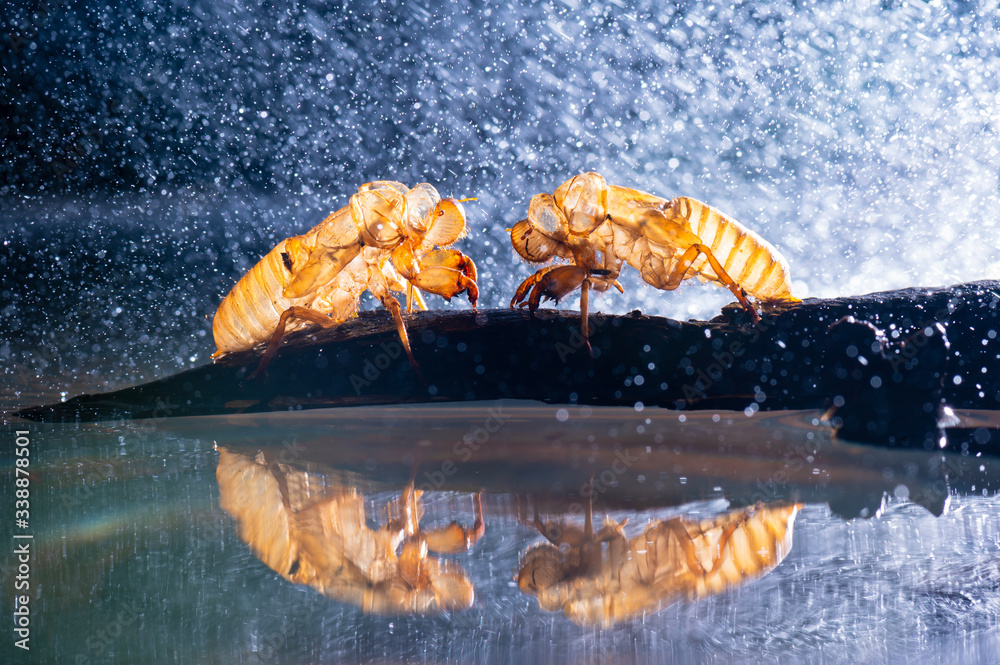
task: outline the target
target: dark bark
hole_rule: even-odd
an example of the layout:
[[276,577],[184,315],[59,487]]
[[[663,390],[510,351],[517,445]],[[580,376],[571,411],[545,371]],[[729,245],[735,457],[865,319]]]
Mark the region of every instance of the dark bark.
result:
[[810,299],[787,309],[766,313],[756,326],[741,309],[730,307],[710,322],[682,322],[639,314],[591,317],[592,356],[582,342],[578,313],[541,309],[533,317],[524,311],[424,312],[407,317],[407,325],[423,378],[408,364],[387,311],[370,312],[329,331],[304,331],[291,335],[262,379],[246,380],[259,361],[259,352],[246,352],[154,382],[101,395],[84,395],[60,404],[24,409],[20,417],[51,421],[134,419],[363,405],[508,399],[599,405],[644,405],[680,409],[819,409],[827,412],[842,438],[915,447],[937,446],[944,405],[962,409],[996,409],[1000,398],[1000,282],[985,281],[942,288],[918,288],[826,300]]

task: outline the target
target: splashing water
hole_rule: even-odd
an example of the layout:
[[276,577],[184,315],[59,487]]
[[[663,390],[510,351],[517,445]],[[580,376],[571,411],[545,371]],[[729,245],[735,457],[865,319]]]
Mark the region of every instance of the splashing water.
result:
[[[669,196],[683,193],[709,202],[762,234],[788,256],[799,295],[829,296],[916,285],[937,285],[996,276],[997,128],[1000,63],[996,12],[917,3],[766,4],[680,7],[552,4],[505,9],[347,4],[343,9],[309,2],[262,6],[213,3],[94,9],[65,4],[11,12],[2,26],[12,40],[2,90],[11,110],[0,161],[4,243],[5,328],[10,338],[0,353],[37,370],[55,359],[76,355],[68,367],[102,368],[128,378],[166,372],[203,361],[211,350],[206,321],[231,283],[279,240],[310,228],[362,183],[377,178],[433,182],[445,195],[472,196],[467,250],[481,266],[483,306],[503,306],[528,268],[515,257],[504,230],[525,214],[529,198],[584,170],[597,170],[613,182]],[[719,289],[693,284],[671,294],[660,293],[626,270],[627,295],[598,298],[599,310],[620,313],[635,308],[677,318],[711,316],[730,298]],[[47,360],[36,352],[48,343],[58,347]]]
[[[189,2],[89,6],[85,3],[7,4],[0,18],[0,132],[0,367],[4,405],[18,407],[152,379],[206,362],[213,349],[210,318],[229,287],[278,241],[315,225],[365,181],[432,182],[442,194],[468,198],[469,237],[458,245],[480,265],[481,307],[505,307],[517,283],[532,271],[512,250],[505,230],[525,215],[530,198],[581,171],[597,170],[611,182],[664,196],[689,195],[717,207],[765,237],[788,258],[797,295],[823,297],[999,277],[998,214],[1000,207],[1000,15],[997,5],[899,2],[696,4],[551,2],[521,6],[304,2]],[[541,612],[509,582],[524,529],[509,517],[487,530],[475,582],[494,605],[447,618],[373,618],[288,585],[254,560],[212,506],[214,454],[204,440],[125,428],[123,447],[95,430],[46,429],[50,451],[38,468],[61,502],[41,510],[38,581],[50,589],[39,632],[87,637],[116,627],[123,632],[110,655],[135,659],[322,661],[349,659],[528,661],[556,644],[569,660],[626,658],[709,662],[816,657],[864,662],[942,653],[984,661],[997,651],[996,499],[965,496],[937,519],[910,504],[893,505],[881,520],[845,522],[821,505],[807,505],[796,525],[796,549],[760,586],[694,606],[678,606],[610,632],[585,630]],[[730,294],[694,283],[669,294],[657,291],[626,270],[624,295],[610,293],[592,301],[592,309],[617,314],[633,309],[676,318],[715,316]],[[111,642],[56,643],[57,656],[102,660]]]

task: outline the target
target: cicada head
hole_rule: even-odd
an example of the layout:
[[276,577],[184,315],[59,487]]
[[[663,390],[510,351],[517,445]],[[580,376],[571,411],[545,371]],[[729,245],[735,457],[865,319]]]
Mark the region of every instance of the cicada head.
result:
[[425,218],[426,231],[421,242],[421,250],[428,250],[434,247],[444,247],[452,244],[464,236],[466,228],[466,221],[464,208],[459,200],[452,198],[446,198],[438,201],[430,212]]
[[522,592],[537,595],[540,591],[548,588],[560,582],[566,576],[563,567],[563,559],[559,550],[553,545],[546,543],[530,549],[525,553],[516,579]]
[[516,252],[529,262],[538,263],[546,262],[557,254],[557,249],[562,244],[545,235],[534,227],[527,218],[515,224],[510,231],[512,244]]

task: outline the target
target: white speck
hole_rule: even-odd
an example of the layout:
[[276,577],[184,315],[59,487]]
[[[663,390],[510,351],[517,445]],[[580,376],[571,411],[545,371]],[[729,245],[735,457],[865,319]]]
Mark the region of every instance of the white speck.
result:
[[567,410],[563,408],[559,408],[556,413],[556,419],[560,422],[565,422],[569,419],[569,414]]

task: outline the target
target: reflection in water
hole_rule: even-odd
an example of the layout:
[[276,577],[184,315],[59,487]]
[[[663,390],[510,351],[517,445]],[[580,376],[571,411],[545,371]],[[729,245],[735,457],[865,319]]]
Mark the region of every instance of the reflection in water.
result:
[[[474,526],[464,529],[456,521],[440,529],[422,530],[422,492],[409,484],[387,507],[385,524],[373,528],[366,512],[366,499],[358,489],[330,474],[288,466],[262,450],[255,455],[220,448],[217,472],[220,506],[236,520],[239,536],[265,564],[291,582],[312,587],[328,597],[357,606],[369,614],[424,614],[468,609],[473,605],[474,586],[464,569],[429,554],[455,554],[471,548],[485,532],[480,496],[476,494]],[[792,525],[800,503],[738,510],[707,521],[688,520],[678,517],[653,522],[631,539],[625,535],[626,518],[619,523],[606,517],[601,528],[594,529],[592,507],[588,506],[582,527],[564,519],[544,522],[535,514],[534,525],[549,541],[525,551],[516,577],[520,591],[537,598],[542,610],[561,611],[575,623],[609,626],[635,616],[652,613],[678,600],[709,597],[767,573],[780,563],[791,549]]]
[[654,612],[677,600],[707,597],[766,574],[779,564],[791,549],[793,520],[801,505],[797,504],[771,508],[760,507],[734,511],[711,520],[689,521],[678,517],[651,523],[642,533],[628,540],[623,531],[627,520],[618,523],[606,517],[604,525],[594,533],[591,511],[588,507],[583,527],[561,522],[542,522],[535,516],[535,526],[550,541],[530,548],[523,557],[517,580],[522,591],[537,597],[542,610],[560,611],[577,624],[598,624],[606,627],[638,615]]
[[[502,404],[503,425],[467,462],[454,454],[456,441],[483,424],[496,404],[351,409],[182,420],[147,426],[137,423],[40,427],[32,433],[32,471],[42,489],[32,548],[37,617],[51,628],[38,646],[38,662],[159,663],[167,653],[183,663],[520,663],[945,662],[996,663],[1000,639],[1000,496],[1000,457],[853,446],[830,440],[829,431],[809,422],[818,414],[737,414],[687,413],[685,422],[662,410],[607,409],[552,405]],[[550,613],[513,581],[529,547],[545,540],[531,523],[531,505],[538,505],[542,521],[567,522],[585,533],[582,492],[593,476],[593,531],[600,532],[609,513],[631,541],[653,521],[678,516],[694,522],[762,501],[766,507],[805,503],[794,519],[794,548],[766,577],[691,604],[683,600],[603,629],[573,623],[560,611]],[[420,527],[475,524],[474,493],[481,488],[486,532],[465,555],[428,555],[459,562],[476,590],[473,607],[445,615],[373,615],[289,581],[258,560],[241,540],[243,503],[272,513],[253,528],[283,521],[323,496],[344,496],[346,486],[357,486],[372,533],[391,520],[385,505],[398,497],[416,468],[415,485],[433,484],[420,499],[425,512]],[[289,490],[286,509],[274,475],[253,461],[260,449],[304,472],[281,470]],[[996,434],[1000,415],[980,413],[967,426]],[[621,457],[633,464],[612,483],[602,483],[602,473]],[[220,511],[216,464],[222,459],[223,504],[239,521]],[[876,506],[866,519],[855,519],[856,506]],[[915,502],[944,507],[937,518]],[[241,466],[228,452],[245,452]],[[288,573],[293,559],[274,566]]]
[[476,501],[476,522],[470,531],[454,523],[440,530],[423,531],[418,527],[422,512],[419,491],[409,487],[388,508],[389,519],[378,529],[368,528],[363,496],[354,488],[336,484],[318,474],[292,469],[263,452],[254,457],[220,449],[217,473],[220,506],[236,520],[240,537],[265,564],[293,583],[307,585],[336,600],[353,604],[370,613],[430,613],[471,608],[474,592],[472,583],[462,568],[429,556],[429,552],[454,553],[470,548],[484,533],[479,497]]

